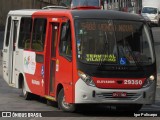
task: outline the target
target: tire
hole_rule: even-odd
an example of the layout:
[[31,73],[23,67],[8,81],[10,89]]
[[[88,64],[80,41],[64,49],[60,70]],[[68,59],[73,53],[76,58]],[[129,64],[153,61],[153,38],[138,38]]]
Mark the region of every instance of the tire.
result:
[[25,100],[30,100],[32,97],[32,93],[26,91],[26,87],[24,83],[24,80],[22,83],[22,96],[23,96]]
[[70,104],[65,102],[64,89],[61,89],[58,95],[58,105],[59,109],[63,110],[61,111],[70,112],[74,112],[75,110],[75,104]]
[[141,104],[125,104],[127,105],[123,105],[117,106],[117,110],[120,111],[128,112],[129,113],[133,113],[137,112],[141,109],[143,105]]

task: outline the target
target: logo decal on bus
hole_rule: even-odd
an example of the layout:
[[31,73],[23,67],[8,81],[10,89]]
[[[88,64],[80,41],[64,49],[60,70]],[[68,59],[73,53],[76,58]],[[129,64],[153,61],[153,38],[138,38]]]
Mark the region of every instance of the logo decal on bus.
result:
[[23,53],[23,64],[24,72],[30,74],[34,74],[35,73],[36,65],[35,56],[35,52],[31,52],[25,51]]
[[104,83],[110,84],[114,84],[116,82],[113,80],[97,80],[97,83],[102,84],[106,84]]

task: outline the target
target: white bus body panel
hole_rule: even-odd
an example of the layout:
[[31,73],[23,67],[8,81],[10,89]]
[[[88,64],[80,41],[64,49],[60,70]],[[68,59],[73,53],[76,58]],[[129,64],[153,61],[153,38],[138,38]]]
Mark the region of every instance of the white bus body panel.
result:
[[[26,83],[25,74],[23,68],[23,55],[24,51],[23,49],[19,49],[18,46],[19,37],[20,23],[22,17],[31,17],[34,12],[36,12],[36,10],[14,10],[16,11],[11,11],[8,13],[8,17],[11,16],[11,26],[10,31],[9,44],[7,47],[5,43],[6,43],[7,26],[8,22],[7,22],[6,26],[4,39],[3,52],[3,77],[6,82],[11,86],[14,87],[19,88],[19,83],[18,78],[19,80],[19,75],[20,73],[23,74],[24,78],[24,81],[26,85],[26,90],[29,91],[30,91],[27,84]],[[14,31],[13,26],[14,20],[16,20],[18,21],[17,32],[17,36],[14,44],[15,48],[15,50],[13,50],[13,35]]]
[[[102,89],[95,87],[89,86],[81,79],[80,79],[76,82],[75,87],[75,102],[76,104],[93,103],[101,103],[106,104],[110,103],[115,104],[149,104],[153,104],[155,100],[155,86],[156,82],[153,82],[149,87],[138,89]],[[115,98],[111,96],[113,92],[127,92],[128,94],[130,93],[135,95],[133,96],[126,96],[128,97],[121,99],[123,98]],[[146,97],[144,99],[143,95],[144,91],[146,93]],[[95,92],[95,96],[93,98],[93,91]]]
[[9,60],[10,58],[8,50],[9,52],[9,45],[7,48],[6,43],[6,36],[7,32],[8,18],[6,24],[5,29],[5,34],[4,39],[3,52],[2,50],[3,54],[3,77],[5,81],[9,84],[10,83],[9,80]]

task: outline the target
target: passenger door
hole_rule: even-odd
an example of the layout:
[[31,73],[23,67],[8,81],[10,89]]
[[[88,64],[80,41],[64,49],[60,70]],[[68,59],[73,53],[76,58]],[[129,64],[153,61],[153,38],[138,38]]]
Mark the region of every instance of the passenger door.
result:
[[9,16],[8,21],[7,28],[5,34],[6,34],[5,39],[3,50],[3,73],[4,79],[5,79],[7,83],[12,84],[14,87],[15,83],[14,73],[15,71],[15,56],[16,54],[15,49],[16,49],[18,36],[19,26],[20,17],[14,16],[10,17]]
[[57,66],[59,61],[57,60],[56,51],[56,47],[58,39],[59,28],[59,24],[58,22],[56,23],[57,22],[52,22],[51,24],[50,22],[51,28],[51,32],[52,30],[51,35],[51,39],[50,43],[51,42],[50,46],[51,48],[50,55],[49,68],[50,66],[49,70],[50,70],[49,72],[50,76],[49,74],[50,79],[49,79],[50,81],[49,86],[50,84],[49,89],[50,95],[54,95],[55,87],[54,88],[55,84],[56,75],[55,77],[56,73],[57,70],[58,72],[58,66]]
[[45,94],[46,96],[50,96],[54,97],[55,95],[55,89],[56,77],[56,73],[57,69],[56,68],[56,64],[58,63],[57,56],[57,47],[59,35],[60,27],[59,29],[61,18],[50,18],[48,19],[49,23],[49,26],[47,30],[48,30],[47,35],[46,47],[45,62],[45,82],[44,80],[45,88]]
[[48,97],[49,96],[55,97],[56,93],[56,88],[58,85],[59,84],[63,85],[64,90],[66,97],[67,98],[65,98],[67,102],[72,102],[73,98],[72,93],[73,93],[72,74],[72,55],[71,32],[71,28],[67,18],[51,18],[49,24],[48,34],[46,51],[45,62],[45,93]]

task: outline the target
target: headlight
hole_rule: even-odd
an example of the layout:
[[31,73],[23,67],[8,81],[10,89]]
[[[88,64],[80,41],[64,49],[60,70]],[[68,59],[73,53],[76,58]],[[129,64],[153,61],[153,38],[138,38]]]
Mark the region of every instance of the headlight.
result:
[[147,87],[151,85],[155,79],[155,77],[156,76],[152,75],[144,82],[143,88]]
[[150,82],[151,81],[155,80],[154,74],[153,76],[152,74],[149,78]]
[[79,76],[87,85],[95,87],[95,84],[90,76],[86,74],[81,71],[78,71],[78,74]]

